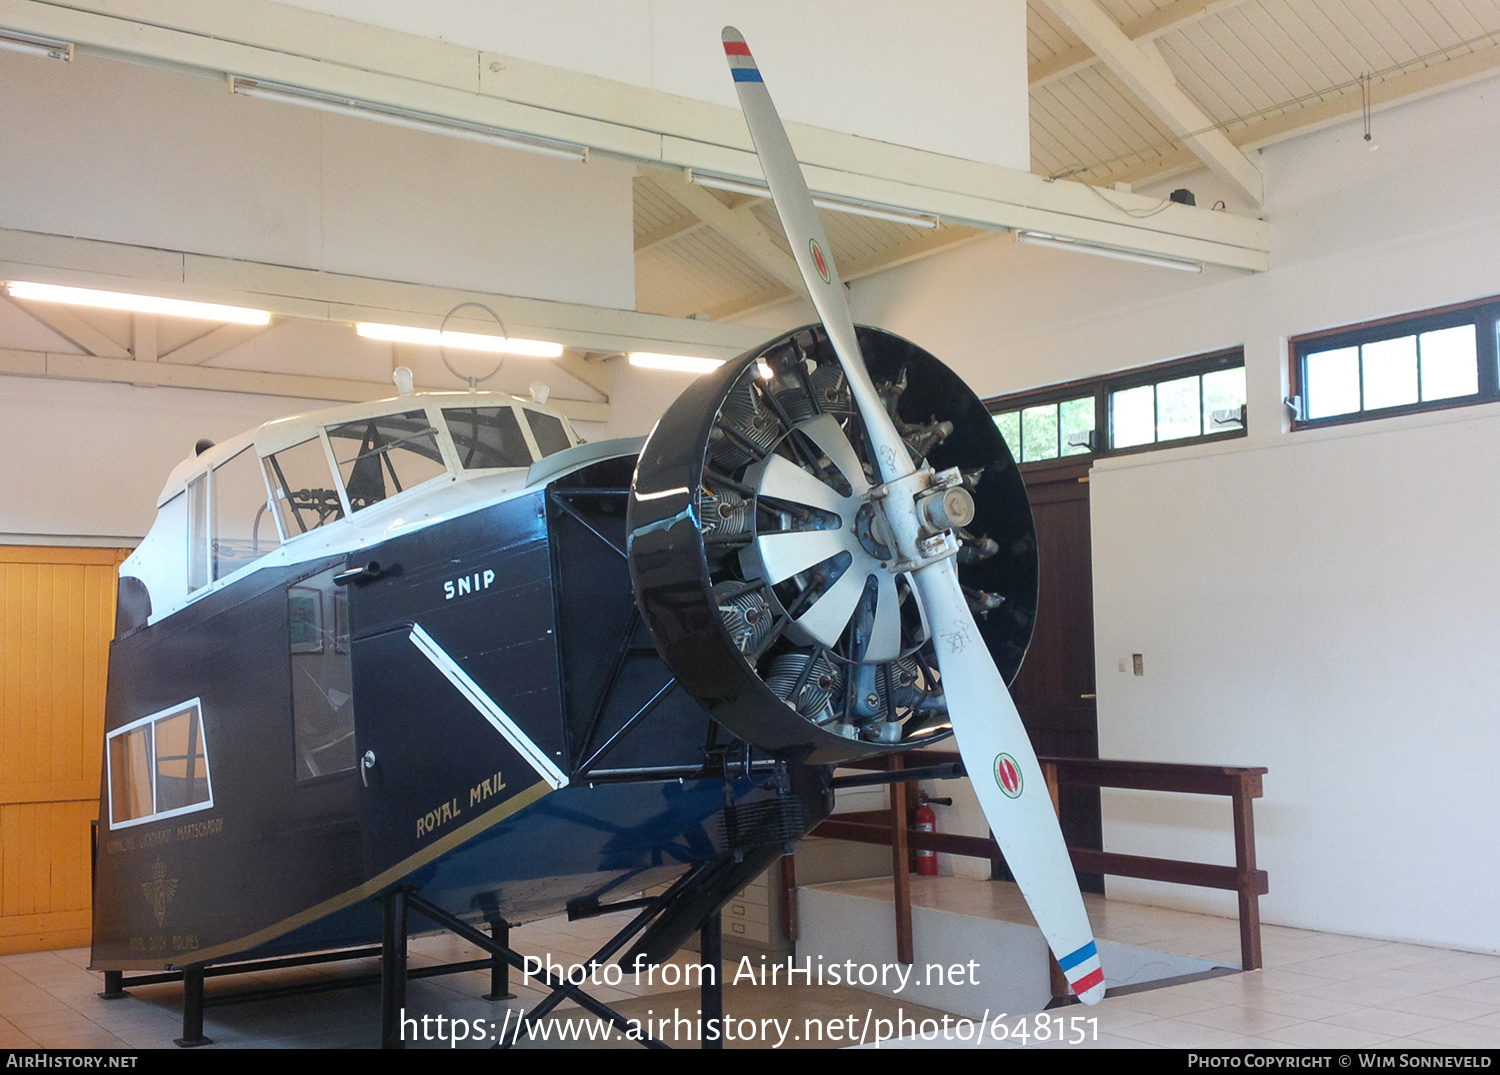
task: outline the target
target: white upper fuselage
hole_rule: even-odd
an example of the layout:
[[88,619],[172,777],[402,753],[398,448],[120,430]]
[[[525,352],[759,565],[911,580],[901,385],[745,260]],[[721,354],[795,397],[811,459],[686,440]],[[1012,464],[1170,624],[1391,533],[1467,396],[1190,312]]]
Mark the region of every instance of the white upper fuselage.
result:
[[158,498],[158,517],[138,548],[121,565],[120,576],[140,579],[151,597],[151,624],[256,571],[340,555],[482,508],[595,459],[638,451],[639,442],[615,441],[583,446],[562,414],[503,393],[418,393],[275,420],[210,447],[176,465]]

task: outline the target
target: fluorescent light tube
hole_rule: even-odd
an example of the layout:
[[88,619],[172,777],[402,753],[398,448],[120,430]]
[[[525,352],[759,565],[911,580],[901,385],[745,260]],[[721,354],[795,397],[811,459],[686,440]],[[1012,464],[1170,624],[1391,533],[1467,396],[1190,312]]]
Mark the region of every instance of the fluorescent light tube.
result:
[[[813,196],[813,203],[818,208],[927,229],[936,229],[938,222],[935,216],[920,215],[895,208],[824,196]],[[703,187],[762,198],[770,198],[769,187],[743,180],[704,174],[688,169],[690,182]]]
[[559,358],[564,350],[562,345],[550,342],[483,334],[374,323],[357,323],[356,330],[358,335],[365,338],[430,346],[544,358]]
[[253,325],[268,325],[272,316],[267,311],[224,305],[192,301],[26,282],[9,282],[6,289],[12,298],[154,314]]
[[376,121],[413,130],[450,136],[567,159],[586,161],[589,153],[586,146],[523,134],[472,122],[286,84],[230,76],[231,92],[245,96],[304,106],[329,113]]
[[1134,252],[1101,244],[1091,243],[1043,233],[1019,230],[1015,232],[1017,241],[1025,244],[1086,253],[1108,258],[1201,274],[1204,268],[1202,263]]
[[0,29],[0,49],[67,61],[72,61],[74,48],[72,43],[7,29]]
[[723,365],[723,360],[710,358],[645,352],[632,352],[627,355],[630,365],[639,367],[697,374],[707,373]]

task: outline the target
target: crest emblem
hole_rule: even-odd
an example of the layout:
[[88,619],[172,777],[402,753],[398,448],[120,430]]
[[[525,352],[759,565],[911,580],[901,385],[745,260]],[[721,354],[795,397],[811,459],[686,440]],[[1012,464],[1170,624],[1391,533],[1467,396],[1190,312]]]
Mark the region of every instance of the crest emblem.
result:
[[831,283],[831,275],[826,258],[816,239],[809,239],[809,245],[811,254],[816,270],[825,283]]
[[174,897],[178,884],[178,879],[166,877],[166,866],[159,856],[152,869],[152,880],[141,885],[146,900],[151,906],[159,928],[163,925],[168,906]]
[[994,775],[997,785],[1006,796],[1013,799],[1021,795],[1023,788],[1023,781],[1019,767],[1012,756],[1003,753],[996,756],[994,764]]

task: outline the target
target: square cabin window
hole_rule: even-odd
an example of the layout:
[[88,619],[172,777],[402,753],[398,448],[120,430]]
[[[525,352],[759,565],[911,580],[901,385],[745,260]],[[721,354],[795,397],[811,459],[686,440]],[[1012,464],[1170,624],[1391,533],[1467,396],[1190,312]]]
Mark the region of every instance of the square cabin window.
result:
[[117,829],[211,808],[213,804],[209,767],[199,699],[192,700],[129,723],[108,734],[106,753],[110,828]]

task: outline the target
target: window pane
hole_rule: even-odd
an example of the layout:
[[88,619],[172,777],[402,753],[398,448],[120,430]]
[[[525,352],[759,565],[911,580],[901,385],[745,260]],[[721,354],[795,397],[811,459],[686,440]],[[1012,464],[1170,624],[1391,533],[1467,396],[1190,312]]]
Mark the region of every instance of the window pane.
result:
[[1201,379],[1197,375],[1160,383],[1156,387],[1157,425],[1157,440],[1162,441],[1198,436],[1202,433],[1201,408]]
[[399,414],[384,415],[327,428],[352,511],[359,511],[446,472],[431,426],[424,411],[418,410]]
[[214,579],[221,578],[246,565],[278,547],[280,542],[274,521],[268,513],[268,499],[259,460],[253,448],[246,448],[213,471],[213,508],[214,522],[213,563]]
[[1013,458],[1019,462],[1020,456],[1020,415],[1017,410],[994,416],[995,422],[1000,431]]
[[525,410],[541,455],[545,457],[572,446],[561,421],[554,416],[530,410]]
[[112,825],[153,813],[151,770],[151,725],[147,724],[126,733],[110,736],[109,743],[110,786]]
[[209,781],[198,708],[193,707],[154,722],[157,787],[156,812],[174,810],[209,801]]
[[188,518],[186,555],[188,559],[188,588],[190,593],[208,584],[208,480],[206,474],[193,480],[188,487]]
[[302,781],[355,767],[351,650],[349,640],[347,588],[334,585],[333,577],[341,568],[335,567],[291,586],[287,590],[296,781]]
[[289,539],[342,517],[343,510],[321,440],[315,438],[274,454],[264,461],[273,491],[273,498],[282,516],[284,529]]
[[1305,409],[1308,418],[1313,419],[1355,412],[1360,409],[1359,358],[1357,346],[1305,355],[1303,362]]
[[443,415],[458,452],[461,465],[466,469],[529,467],[533,460],[512,407],[497,407],[444,409]]
[[1155,394],[1153,385],[1144,385],[1139,387],[1111,393],[1110,399],[1111,421],[1111,443],[1113,447],[1126,447],[1152,443],[1155,439]]
[[1423,401],[1445,399],[1476,394],[1478,390],[1475,326],[1462,325],[1451,328],[1424,333],[1419,338],[1421,377],[1421,397]]
[[1058,409],[1056,403],[1043,406],[1025,409],[1022,413],[1023,462],[1028,462],[1058,458]]
[[1218,423],[1212,422],[1213,411],[1230,410],[1237,412],[1246,403],[1245,372],[1243,367],[1205,373],[1202,378],[1205,415],[1205,432],[1218,432],[1243,428],[1243,424],[1237,419],[1231,422]]
[[1417,383],[1416,336],[1405,337],[1366,344],[1361,347],[1364,409],[1369,410],[1418,402]]
[[[1086,454],[1092,450],[1088,442],[1087,435],[1093,432],[1095,425],[1095,401],[1093,396],[1062,402],[1059,406],[1059,422],[1063,456]],[[1069,443],[1076,438],[1084,443],[1079,444]]]

